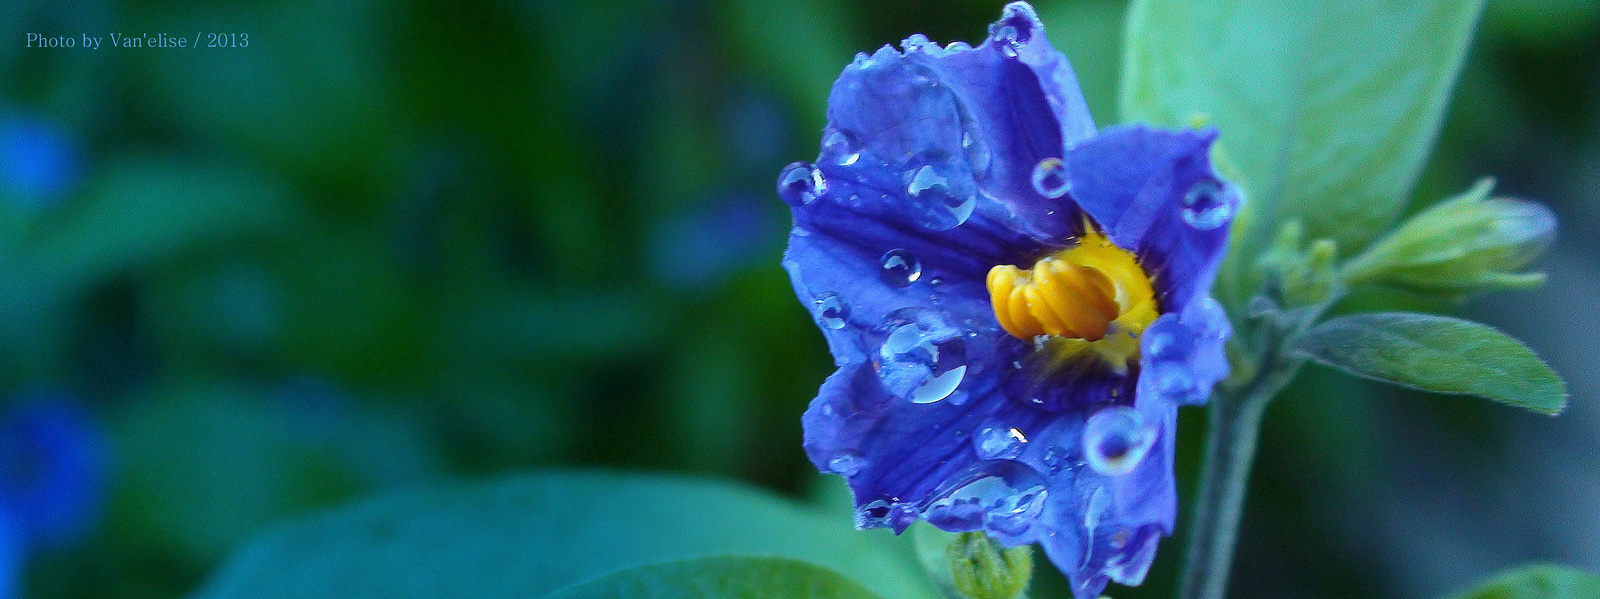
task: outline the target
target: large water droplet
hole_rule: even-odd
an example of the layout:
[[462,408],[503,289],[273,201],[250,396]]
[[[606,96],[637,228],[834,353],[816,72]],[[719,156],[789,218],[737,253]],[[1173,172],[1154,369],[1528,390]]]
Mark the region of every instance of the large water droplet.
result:
[[865,459],[851,452],[841,452],[830,459],[828,466],[831,471],[846,477],[852,477],[859,473],[865,464]]
[[931,230],[946,230],[966,222],[976,208],[976,196],[969,194],[959,194],[952,190],[950,181],[936,171],[932,165],[926,165],[906,172],[906,188],[919,224]]
[[822,147],[824,156],[830,156],[833,161],[841,166],[850,166],[859,161],[861,155],[859,146],[853,135],[843,130],[833,130],[824,137]]
[[1147,425],[1141,413],[1131,407],[1115,405],[1103,408],[1091,415],[1085,425],[1083,435],[1084,451],[1087,462],[1096,472],[1111,476],[1127,474],[1140,464],[1155,442],[1157,432]]
[[829,329],[842,329],[846,324],[848,316],[848,307],[835,292],[826,292],[816,298],[815,303],[815,316],[819,324]]
[[777,188],[780,195],[785,202],[792,206],[802,206],[810,203],[826,191],[826,184],[822,171],[809,164],[800,162],[788,165],[780,175]]
[[1052,157],[1041,160],[1035,167],[1032,174],[1032,184],[1036,192],[1047,198],[1054,199],[1065,195],[1070,189],[1071,182],[1064,164],[1061,159]]
[[905,287],[918,280],[922,273],[920,262],[910,251],[903,249],[894,249],[885,253],[881,259],[881,268],[880,275],[885,282],[894,287]]
[[920,308],[907,308],[890,314],[891,321],[898,321],[890,331],[880,349],[877,372],[886,389],[896,396],[906,398],[916,403],[933,403],[949,397],[959,386],[967,371],[965,341],[961,331],[946,324],[938,313]]
[[1018,457],[1024,449],[1025,445],[1028,441],[1024,433],[1019,428],[994,425],[990,425],[982,427],[973,438],[974,447],[981,459],[1008,459]]
[[957,530],[974,530],[982,527],[1009,535],[1021,535],[1038,517],[1049,494],[1043,478],[1033,469],[1013,460],[995,460],[978,463],[954,476],[932,494],[934,498],[922,512],[924,519],[941,528]]
[[1233,215],[1235,200],[1230,196],[1231,192],[1218,181],[1211,179],[1201,179],[1192,185],[1185,193],[1183,200],[1182,219],[1196,229],[1208,230],[1217,228],[1229,220]]

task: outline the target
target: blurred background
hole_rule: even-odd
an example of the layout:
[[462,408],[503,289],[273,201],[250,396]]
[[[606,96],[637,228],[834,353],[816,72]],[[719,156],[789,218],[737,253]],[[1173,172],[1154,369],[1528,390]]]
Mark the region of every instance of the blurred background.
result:
[[[1001,1],[689,0],[360,0],[215,3],[5,0],[0,18],[0,598],[180,597],[238,543],[270,523],[385,488],[541,467],[602,467],[684,472],[743,480],[801,498],[827,487],[802,455],[799,415],[832,365],[825,346],[778,265],[790,219],[773,186],[783,164],[815,158],[829,85],[853,54],[923,32],[936,41],[981,40]],[[1404,392],[1311,367],[1269,414],[1236,565],[1233,597],[1438,597],[1502,566],[1547,559],[1600,571],[1600,170],[1600,5],[1590,0],[1491,0],[1413,209],[1465,189],[1480,174],[1499,177],[1501,193],[1545,200],[1562,218],[1559,242],[1537,266],[1551,274],[1544,289],[1451,302],[1374,289],[1346,304],[1463,313],[1521,336],[1569,380],[1571,409],[1553,420],[1473,399]],[[1099,124],[1113,124],[1123,0],[1042,0],[1037,4],[1054,42],[1072,59]],[[198,32],[248,36],[238,48],[108,48],[110,34],[192,37]],[[1182,540],[1166,542],[1145,587],[1109,589],[1115,597],[1170,597]],[[1179,476],[1190,499],[1204,412],[1185,411]],[[25,48],[27,32],[78,39],[77,48]],[[1067,597],[1058,575],[1046,569],[1033,596]],[[104,38],[98,51],[81,48],[83,35]]]

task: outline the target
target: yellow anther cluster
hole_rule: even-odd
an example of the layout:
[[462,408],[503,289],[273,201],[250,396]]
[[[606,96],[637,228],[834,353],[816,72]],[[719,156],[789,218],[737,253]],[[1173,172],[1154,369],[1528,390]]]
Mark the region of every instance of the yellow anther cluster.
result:
[[1091,227],[1078,245],[1041,258],[1031,269],[1020,269],[1010,264],[993,267],[986,278],[996,319],[1009,334],[1023,339],[1034,339],[1040,335],[1097,342],[1113,332],[1131,334],[1142,332],[1157,316],[1152,283],[1132,253],[1119,247]]

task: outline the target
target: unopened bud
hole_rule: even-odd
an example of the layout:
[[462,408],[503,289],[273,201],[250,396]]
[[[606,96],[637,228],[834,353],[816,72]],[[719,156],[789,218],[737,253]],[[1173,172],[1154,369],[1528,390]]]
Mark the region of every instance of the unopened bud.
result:
[[1541,204],[1517,199],[1488,197],[1494,180],[1485,178],[1461,195],[1446,200],[1416,215],[1344,267],[1341,274],[1346,283],[1377,282],[1438,293],[1461,294],[1474,291],[1533,287],[1545,281],[1543,273],[1518,272],[1546,249],[1553,239],[1557,222],[1553,213]]

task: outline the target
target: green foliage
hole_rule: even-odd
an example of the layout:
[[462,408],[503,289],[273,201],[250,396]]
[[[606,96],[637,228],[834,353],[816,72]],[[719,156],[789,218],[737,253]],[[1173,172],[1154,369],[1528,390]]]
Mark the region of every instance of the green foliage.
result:
[[1356,375],[1432,392],[1474,395],[1547,414],[1558,414],[1566,405],[1565,383],[1524,344],[1489,326],[1442,316],[1406,313],[1373,313],[1334,318],[1313,328],[1297,341],[1296,349],[1319,362]]
[[1591,599],[1600,598],[1600,576],[1565,566],[1544,564],[1528,566],[1499,574],[1471,589],[1453,597],[1453,599]]
[[610,574],[551,593],[546,599],[811,599],[876,599],[877,595],[833,571],[798,560],[764,557],[712,556],[636,567]]
[[1289,221],[1281,226],[1273,245],[1256,259],[1256,275],[1273,296],[1280,298],[1284,307],[1294,308],[1326,304],[1340,293],[1333,263],[1336,256],[1336,246],[1332,240],[1320,239],[1314,241],[1308,246],[1304,243],[1302,227],[1298,221]]
[[[1361,248],[1401,211],[1438,131],[1446,101],[1464,57],[1483,1],[1441,2],[1426,0],[1341,2],[1253,0],[1194,2],[1186,0],[1136,0],[1129,9],[1120,104],[1122,120],[1185,126],[1194,115],[1205,115],[1222,133],[1221,139],[1247,190],[1248,221],[1265,225],[1299,219],[1309,238],[1328,238],[1347,248]],[[1245,261],[1270,230],[1241,231]]]
[[47,295],[70,294],[102,280],[149,267],[177,257],[181,252],[282,227],[292,222],[296,215],[283,187],[270,179],[219,165],[196,164],[176,157],[130,156],[111,160],[70,209],[42,218],[16,240],[15,265]]
[[159,549],[194,567],[212,563],[267,524],[295,512],[349,496],[379,484],[412,481],[435,475],[441,469],[426,438],[407,414],[391,414],[337,402],[333,398],[297,397],[289,388],[270,394],[236,384],[190,381],[157,386],[141,396],[137,406],[120,414],[111,424],[117,440],[116,453],[124,464],[113,508],[116,529],[123,537],[143,539],[145,549]]
[[912,561],[871,535],[858,534],[846,520],[824,516],[765,493],[737,485],[675,477],[574,472],[512,476],[484,483],[433,487],[379,496],[294,523],[248,543],[195,595],[194,599],[451,598],[529,597],[623,568],[695,556],[731,554],[790,557],[829,568],[856,580],[887,599],[930,597],[935,593]]
[[1543,273],[1517,273],[1546,249],[1555,236],[1556,218],[1548,209],[1537,203],[1507,198],[1488,198],[1494,181],[1484,178],[1463,194],[1446,200],[1416,215],[1343,267],[1342,278],[1349,284],[1374,281],[1439,293],[1460,294],[1476,291],[1528,288],[1543,283]]

